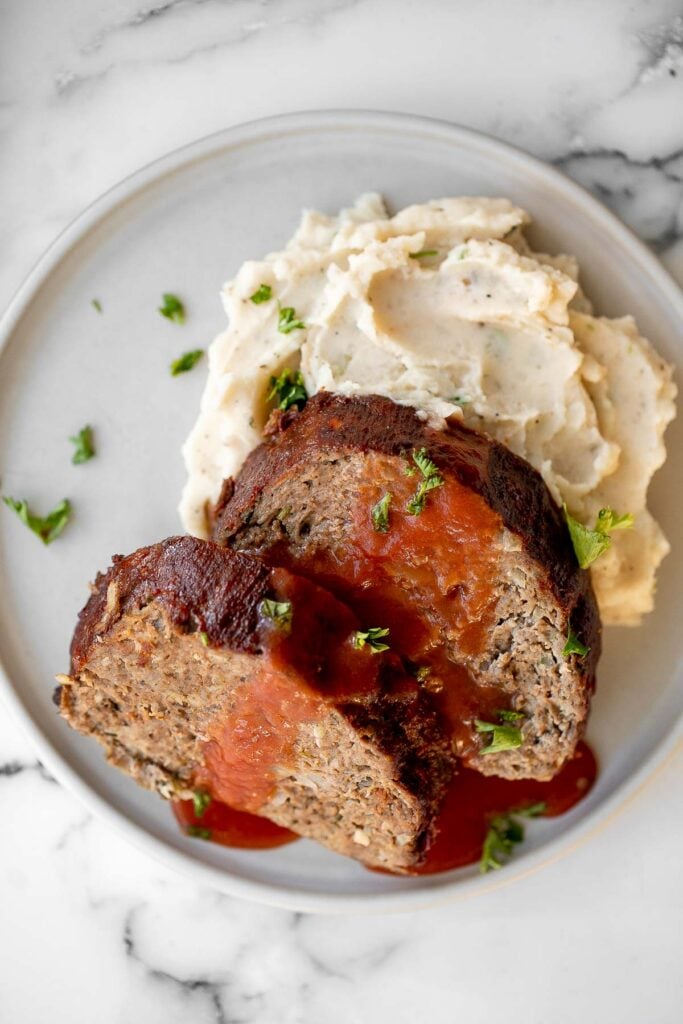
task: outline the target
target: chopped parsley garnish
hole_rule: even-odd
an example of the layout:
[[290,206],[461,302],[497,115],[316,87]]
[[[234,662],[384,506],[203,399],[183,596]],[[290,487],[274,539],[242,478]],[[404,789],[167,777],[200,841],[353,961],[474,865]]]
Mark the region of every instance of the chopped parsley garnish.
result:
[[278,601],[266,598],[261,601],[258,606],[258,610],[262,616],[271,620],[280,629],[284,632],[289,632],[291,628],[293,613],[291,601]]
[[306,329],[306,324],[298,318],[294,307],[281,307],[279,311],[278,331],[284,334],[288,334],[295,330]]
[[534,817],[542,815],[546,809],[546,805],[543,801],[529,807],[502,814],[497,815],[490,821],[489,826],[482,848],[479,870],[483,873],[502,868],[513,852],[515,846],[523,842],[525,833],[524,826],[515,816]]
[[415,493],[406,504],[406,509],[410,515],[419,515],[424,509],[428,492],[436,488],[443,486],[445,482],[434,462],[428,457],[426,449],[422,448],[418,451],[413,451],[412,458],[423,477]]
[[461,406],[471,403],[472,399],[468,396],[464,395],[455,395],[449,398],[449,400],[452,403]]
[[75,445],[75,450],[72,457],[72,463],[76,465],[81,464],[89,460],[95,455],[95,451],[93,441],[92,429],[88,424],[79,431],[77,435],[70,437],[69,441]]
[[412,259],[419,259],[431,257],[438,255],[438,250],[432,250],[423,250],[413,253],[409,253],[409,257]]
[[270,381],[271,389],[268,395],[268,401],[276,399],[278,409],[285,411],[295,404],[301,410],[307,402],[308,396],[303,377],[300,371],[293,371],[289,368],[285,368],[278,376],[271,376]]
[[522,720],[526,717],[523,713],[512,710],[503,709],[496,712],[500,721],[505,722],[517,722]]
[[44,544],[48,545],[60,535],[69,520],[71,513],[71,503],[66,499],[62,500],[46,517],[38,517],[30,511],[27,501],[23,500],[18,501],[10,497],[3,497],[3,502],[10,508],[14,510],[24,524],[41,539]]
[[545,801],[540,801],[527,807],[515,809],[514,814],[525,817],[537,817],[541,816],[546,812],[547,806]]
[[569,514],[565,503],[563,509],[572,542],[579,566],[583,569],[587,568],[612,545],[610,533],[615,530],[633,527],[634,519],[633,514],[618,515],[609,507],[604,508],[599,511],[593,531],[580,523]]
[[411,454],[414,462],[425,478],[429,479],[438,474],[438,470],[434,462],[428,457],[425,447]]
[[443,478],[435,476],[426,479],[421,482],[415,494],[406,504],[407,511],[412,515],[417,515],[421,514],[425,506],[427,493],[431,490],[440,487],[444,484]]
[[191,837],[209,841],[212,837],[212,831],[209,829],[194,825],[188,825],[186,829],[186,834]]
[[199,637],[202,643],[205,647],[209,647],[209,638],[208,633],[204,631],[199,631]]
[[255,304],[260,304],[270,300],[272,297],[272,289],[270,285],[262,283],[259,287],[250,297],[251,302]]
[[374,530],[381,533],[386,533],[389,528],[389,510],[392,499],[392,494],[388,492],[371,508],[371,514]]
[[353,635],[353,646],[357,649],[362,649],[367,644],[373,653],[389,650],[389,645],[382,642],[382,638],[387,637],[390,631],[389,628],[372,627],[365,631],[356,631]]
[[204,814],[212,802],[212,798],[210,794],[204,791],[198,790],[193,792],[193,807],[195,818],[201,818]]
[[415,677],[419,683],[423,683],[428,679],[432,672],[431,667],[427,666],[421,666],[416,669],[415,673]]
[[617,515],[611,508],[607,507],[600,510],[597,517],[596,526],[596,530],[602,533],[608,533],[615,530],[626,529],[632,527],[634,523],[634,515],[629,513],[622,515]]
[[498,870],[503,866],[512,853],[516,844],[523,842],[524,838],[524,827],[510,815],[497,815],[491,821],[483,844],[479,867],[480,873],[486,873],[491,870]]
[[183,303],[177,296],[172,293],[164,293],[162,296],[162,305],[157,309],[161,315],[177,324],[183,324],[185,321],[185,311]]
[[463,247],[460,251],[458,256],[458,260],[462,260],[466,258],[468,254],[469,251],[467,247]]
[[101,303],[99,299],[95,298],[90,301],[92,306],[100,315],[103,311]]
[[202,357],[205,351],[201,349],[197,349],[185,353],[173,362],[170,367],[171,376],[176,376],[182,373],[190,371]]
[[480,754],[484,755],[506,751],[520,747],[523,741],[521,729],[517,726],[505,723],[512,721],[517,721],[523,716],[516,712],[498,711],[499,724],[492,723],[476,719],[475,723],[476,731],[481,734],[490,734],[490,742],[480,750]]
[[569,624],[567,638],[565,645],[562,652],[563,658],[575,654],[580,657],[584,657],[590,652],[590,647],[583,644],[572,630],[571,624]]

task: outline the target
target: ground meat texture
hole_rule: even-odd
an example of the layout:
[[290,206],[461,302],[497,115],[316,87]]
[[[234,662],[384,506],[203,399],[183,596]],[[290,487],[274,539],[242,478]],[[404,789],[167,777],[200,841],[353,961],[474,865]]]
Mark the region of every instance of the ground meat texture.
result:
[[[69,725],[102,743],[108,760],[144,786],[166,797],[188,798],[197,787],[240,809],[255,813],[369,865],[401,873],[419,865],[432,838],[433,822],[453,770],[453,759],[437,718],[414,680],[405,675],[397,657],[354,647],[352,638],[360,623],[345,605],[322,588],[288,572],[195,538],[177,537],[117,559],[107,573],[98,577],[73,636],[71,674],[59,677],[59,708]],[[292,617],[267,615],[264,599],[288,609]]]
[[[317,580],[352,607],[365,626],[390,626],[391,645],[417,677],[449,724],[454,752],[471,768],[506,778],[550,779],[573,753],[585,727],[600,648],[600,623],[588,573],[579,569],[564,521],[538,472],[503,446],[455,421],[442,430],[432,428],[413,410],[377,396],[349,398],[322,392],[311,398],[302,413],[289,412],[271,424],[269,437],[248,458],[237,479],[227,481],[211,517],[214,541]],[[476,721],[502,724],[501,712],[516,712],[522,746],[497,753],[484,753],[492,734],[480,731]],[[409,502],[426,478],[412,457],[424,448],[443,482],[426,493],[421,513],[411,515]],[[370,512],[385,495],[390,494],[387,530],[378,530]],[[590,651],[583,657],[562,654],[570,629]]]

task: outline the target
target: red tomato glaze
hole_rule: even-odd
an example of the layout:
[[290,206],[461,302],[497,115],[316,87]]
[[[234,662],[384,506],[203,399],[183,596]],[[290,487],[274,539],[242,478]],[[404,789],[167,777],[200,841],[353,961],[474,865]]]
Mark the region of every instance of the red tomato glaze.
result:
[[195,771],[192,785],[232,807],[250,813],[259,813],[275,789],[275,769],[282,771],[292,760],[300,729],[326,717],[332,702],[369,698],[381,691],[378,663],[371,649],[355,650],[352,638],[358,622],[348,609],[329,594],[278,568],[271,571],[272,595],[295,610],[289,629],[283,629],[267,617],[260,624],[261,657],[257,671],[246,667],[240,684],[234,684],[229,706],[209,723],[203,750],[203,762]]
[[[430,492],[420,515],[410,515],[406,509],[422,478],[415,465],[404,464],[416,474],[408,477],[395,459],[368,452],[365,456],[366,478],[350,511],[351,525],[343,544],[316,547],[301,560],[284,546],[275,553],[279,563],[320,583],[349,604],[366,626],[388,627],[391,652],[430,672],[425,688],[432,693],[433,700],[450,725],[456,754],[465,760],[480,751],[483,742],[474,725],[476,718],[490,721],[505,704],[498,687],[479,684],[470,674],[465,664],[455,664],[444,648],[445,634],[464,656],[477,654],[483,649],[495,615],[497,596],[494,585],[499,568],[502,521],[483,498],[452,477]],[[377,532],[370,513],[374,505],[388,492],[393,496],[389,512],[390,530]]]
[[[343,546],[316,549],[313,555],[290,566],[349,601],[365,626],[389,627],[391,652],[431,671],[423,684],[450,725],[455,753],[465,761],[480,750],[481,738],[473,725],[477,717],[490,721],[502,704],[498,687],[478,685],[463,664],[455,664],[444,649],[443,637],[447,634],[465,656],[481,651],[496,610],[495,580],[500,558],[500,518],[481,497],[452,477],[430,492],[420,515],[409,515],[406,507],[421,479],[417,466],[405,465],[415,473],[407,477],[395,459],[366,454],[367,480],[352,511],[352,532]],[[264,807],[274,785],[273,769],[289,762],[300,724],[311,723],[327,712],[329,699],[370,697],[379,688],[377,664],[369,647],[357,652],[350,640],[357,620],[330,595],[318,590],[315,601],[298,600],[301,581],[274,568],[272,578],[274,597],[297,608],[290,633],[264,626],[264,659],[258,677],[249,676],[235,692],[231,712],[213,723],[204,751],[204,762],[192,782],[215,797],[201,818],[194,817],[192,800],[175,804],[175,815],[187,832],[229,846],[265,848],[294,840],[296,835],[248,812]],[[543,802],[548,816],[560,815],[576,804],[591,788],[598,768],[589,747],[580,743],[574,758],[549,782],[501,780],[460,766],[440,811],[437,836],[417,874],[436,873],[479,861],[492,817]],[[377,532],[370,511],[386,492],[391,494],[390,531]],[[277,558],[286,567],[292,556],[284,547]],[[405,686],[418,687],[416,679],[406,677]]]
[[523,809],[541,802],[546,804],[543,816],[554,817],[565,813],[579,802],[591,789],[597,774],[597,762],[589,746],[581,741],[574,756],[551,781],[543,782],[532,780],[508,780],[482,775],[470,769],[461,768],[450,787],[439,815],[437,837],[428,852],[424,864],[415,869],[415,874],[428,874],[440,872],[477,862],[481,858],[482,848],[491,819],[497,815]]
[[[428,852],[425,863],[414,871],[415,875],[436,873],[475,863],[480,859],[483,844],[490,821],[496,815],[521,809],[542,802],[546,805],[544,816],[553,817],[563,814],[577,804],[591,789],[597,775],[597,762],[588,745],[582,742],[578,746],[575,755],[552,780],[545,782],[530,780],[508,781],[462,768],[452,783],[439,816],[437,838]],[[226,846],[257,849],[273,848],[293,841],[299,837],[261,817],[232,809],[227,805],[213,800],[200,819],[194,815],[193,801],[178,801],[173,804],[174,813],[184,832],[193,827],[207,832],[198,836]]]
[[173,801],[173,812],[183,831],[188,832],[188,828],[201,831],[194,833],[195,837],[208,839],[218,844],[238,848],[265,849],[277,847],[291,842],[299,838],[296,834],[273,823],[265,818],[233,809],[226,804],[213,800],[200,817],[195,816],[193,800]]

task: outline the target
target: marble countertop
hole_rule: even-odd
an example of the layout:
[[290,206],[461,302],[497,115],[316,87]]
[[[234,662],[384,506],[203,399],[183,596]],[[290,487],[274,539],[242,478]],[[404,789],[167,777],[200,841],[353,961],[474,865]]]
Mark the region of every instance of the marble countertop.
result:
[[[288,110],[333,107],[363,107],[428,114],[483,129],[553,162],[608,204],[658,252],[679,280],[683,280],[683,14],[680,0],[477,0],[97,0],[4,0],[0,5],[0,305],[4,304],[53,236],[96,196],[147,161],[226,125]],[[0,1023],[200,1024],[352,1024],[421,1020],[543,1024],[598,1020],[664,1024],[679,1022],[682,993],[679,928],[683,904],[683,757],[679,755],[592,842],[512,887],[422,913],[354,918],[309,917],[241,902],[195,886],[152,861],[92,817],[39,766],[30,744],[0,711]]]

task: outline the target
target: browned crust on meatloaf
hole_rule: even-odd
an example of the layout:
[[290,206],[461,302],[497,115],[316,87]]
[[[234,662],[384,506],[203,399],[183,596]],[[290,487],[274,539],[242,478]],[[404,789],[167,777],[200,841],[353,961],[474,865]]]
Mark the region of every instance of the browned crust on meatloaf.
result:
[[187,632],[198,630],[205,632],[212,644],[245,653],[256,653],[259,648],[258,604],[267,594],[271,571],[267,566],[245,556],[224,558],[215,545],[187,537],[174,537],[152,546],[140,548],[128,557],[114,556],[109,571],[96,577],[90,598],[80,613],[70,648],[72,672],[78,672],[86,662],[95,642],[100,642],[107,630],[131,608],[138,609],[154,599],[163,605],[173,623]]
[[399,871],[416,867],[430,842],[435,815],[453,768],[448,745],[428,704],[392,658],[364,655],[358,686],[344,681],[335,689],[335,653],[359,623],[347,608],[316,585],[211,543],[181,536],[117,559],[107,573],[99,576],[73,636],[71,677],[61,677],[60,712],[72,726],[103,744],[109,760],[143,785],[168,797],[189,795],[201,770],[206,741],[214,726],[233,707],[234,693],[262,671],[263,659],[273,639],[272,626],[258,611],[262,598],[296,594],[291,634],[281,643],[280,654],[322,703],[317,719],[303,722],[287,762],[276,766],[271,792],[260,806],[247,808],[368,864]]
[[[527,672],[521,655],[501,657],[503,643],[514,643],[514,627],[503,641],[497,640],[493,653],[468,666],[485,681],[491,672],[516,707],[516,695],[524,699],[526,688],[533,691],[537,713],[527,725],[524,748],[469,761],[479,771],[511,777],[550,777],[572,753],[585,727],[600,647],[600,621],[588,573],[578,568],[566,525],[539,473],[499,443],[454,421],[443,430],[433,429],[412,409],[378,396],[347,398],[322,391],[311,398],[302,413],[286,413],[268,439],[249,456],[236,480],[226,482],[213,513],[213,539],[277,564],[286,546],[287,558],[281,563],[305,574],[311,538],[297,535],[297,509],[292,517],[294,525],[276,519],[277,503],[288,505],[287,487],[295,480],[302,480],[312,489],[318,475],[325,476],[327,487],[342,486],[343,466],[378,453],[383,457],[402,460],[412,451],[425,448],[444,476],[453,478],[480,497],[500,519],[501,529],[519,550],[508,557],[522,572],[524,581],[517,589],[509,588],[505,614],[513,618],[517,610],[525,617],[527,636],[538,636],[541,653],[549,657],[549,665]],[[306,530],[316,532],[316,544],[332,543],[321,528],[327,513],[337,507],[339,530],[349,529],[345,510],[339,511],[338,494],[327,490],[328,501],[318,508],[314,497],[306,506]],[[590,650],[585,659],[561,656],[568,625]],[[541,729],[555,736],[555,750],[544,739]],[[524,610],[527,582],[535,594]],[[542,617],[530,605],[547,609]],[[363,467],[356,467],[356,484]],[[354,602],[345,590],[345,601]],[[326,576],[325,585],[335,587]]]

